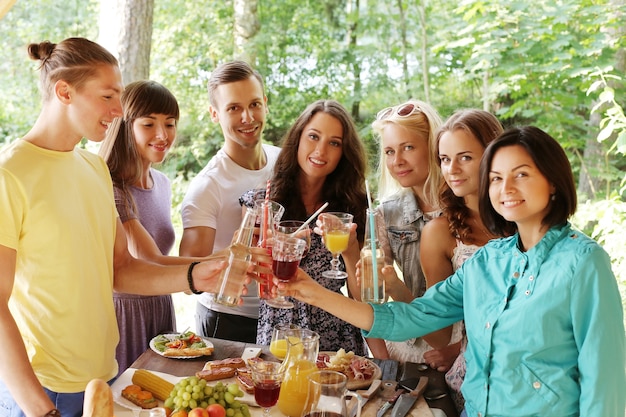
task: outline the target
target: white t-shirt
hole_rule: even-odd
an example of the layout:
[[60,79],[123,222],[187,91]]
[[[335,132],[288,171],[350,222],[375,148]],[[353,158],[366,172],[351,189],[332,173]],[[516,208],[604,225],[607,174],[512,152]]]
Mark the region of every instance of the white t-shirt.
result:
[[[242,218],[242,209],[238,200],[246,191],[257,188],[265,189],[267,180],[271,178],[274,165],[281,148],[263,143],[262,147],[266,157],[266,165],[258,170],[251,170],[244,168],[237,164],[221,148],[216,154],[191,182],[182,203],[181,214],[184,228],[203,226],[216,229],[213,252],[217,252],[229,246]],[[197,296],[199,302],[211,310],[258,319],[259,311],[259,300],[256,285],[250,285],[242,306],[228,307],[214,302],[212,295],[206,293]]]

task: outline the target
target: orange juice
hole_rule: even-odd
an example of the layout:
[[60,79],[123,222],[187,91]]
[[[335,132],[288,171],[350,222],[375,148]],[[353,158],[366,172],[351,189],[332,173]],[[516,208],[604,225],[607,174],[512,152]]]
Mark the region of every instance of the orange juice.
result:
[[277,405],[279,410],[284,414],[290,417],[300,417],[305,406],[308,390],[308,375],[318,370],[316,364],[308,360],[301,359],[294,362],[292,366],[287,369],[281,386],[280,393]]
[[276,357],[280,359],[284,359],[287,353],[287,341],[284,339],[280,339],[276,340],[272,340],[270,344],[270,352]]
[[326,233],[325,236],[325,244],[327,248],[330,252],[334,254],[341,253],[347,249],[349,241],[349,232],[341,230],[334,230]]
[[[276,340],[272,340],[270,344],[270,352],[275,356],[280,359],[284,359],[287,353],[288,347],[286,339],[280,339]],[[286,336],[292,343],[292,355],[298,356],[303,354],[303,346],[298,343],[298,338],[293,336]]]

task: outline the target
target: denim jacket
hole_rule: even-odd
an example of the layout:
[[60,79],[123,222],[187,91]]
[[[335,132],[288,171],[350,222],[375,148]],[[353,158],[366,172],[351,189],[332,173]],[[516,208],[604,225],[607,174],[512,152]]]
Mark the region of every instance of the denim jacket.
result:
[[394,260],[402,272],[405,283],[413,295],[417,297],[422,296],[426,289],[426,281],[420,264],[420,242],[421,232],[424,226],[433,217],[423,213],[419,207],[416,199],[411,189],[407,188],[398,192],[382,203],[377,209],[383,216],[385,231],[379,231],[379,238],[381,246],[385,253],[386,263],[391,264]]

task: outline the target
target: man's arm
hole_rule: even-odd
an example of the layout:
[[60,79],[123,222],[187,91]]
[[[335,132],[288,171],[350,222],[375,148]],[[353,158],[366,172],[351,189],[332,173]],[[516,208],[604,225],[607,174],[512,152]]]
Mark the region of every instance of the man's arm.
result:
[[142,259],[163,265],[188,265],[192,262],[213,259],[224,258],[228,255],[224,253],[216,253],[206,257],[191,257],[163,255],[152,237],[149,233],[137,219],[133,219],[125,222],[123,224],[127,239],[129,251],[133,257]]
[[[128,250],[126,237],[122,223],[118,217],[114,250],[114,287],[116,291],[133,294],[152,295],[159,295],[185,291],[189,289],[187,276],[189,265],[161,265],[134,258]],[[199,262],[194,268],[192,278],[195,288],[200,291],[217,293],[217,280],[220,272],[225,266],[224,261],[214,261]]]
[[9,309],[8,304],[12,291],[15,278],[16,251],[0,244],[0,340],[2,340],[3,352],[0,356],[0,378],[6,385],[17,403],[26,415],[43,416],[55,407],[43,389],[33,370],[28,358],[24,344],[16,323]]
[[213,251],[216,229],[203,226],[184,228],[179,249],[179,255],[184,256],[199,257],[211,255]]

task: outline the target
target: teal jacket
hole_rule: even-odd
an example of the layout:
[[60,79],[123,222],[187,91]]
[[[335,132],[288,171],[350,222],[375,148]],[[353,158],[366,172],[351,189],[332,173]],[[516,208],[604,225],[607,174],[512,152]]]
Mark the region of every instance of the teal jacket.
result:
[[464,319],[467,332],[468,344],[466,353],[467,371],[462,389],[468,416],[545,416],[623,417],[626,409],[626,342],[621,299],[608,255],[595,241],[575,230],[568,224],[550,229],[539,243],[525,253],[520,248],[518,235],[491,241],[467,260],[455,274],[428,290],[425,295],[409,304],[396,302],[374,305],[374,324],[365,336],[399,341],[420,336]]

